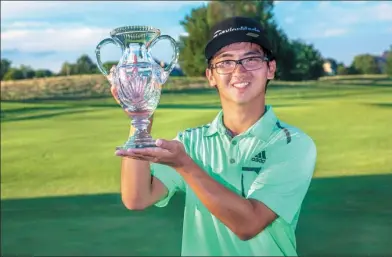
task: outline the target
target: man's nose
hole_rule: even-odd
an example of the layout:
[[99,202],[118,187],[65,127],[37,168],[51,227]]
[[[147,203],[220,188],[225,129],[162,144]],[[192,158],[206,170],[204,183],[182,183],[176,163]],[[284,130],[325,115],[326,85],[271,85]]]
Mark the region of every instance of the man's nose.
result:
[[237,64],[233,72],[233,74],[238,73],[243,73],[247,71],[243,66],[242,63],[237,63]]

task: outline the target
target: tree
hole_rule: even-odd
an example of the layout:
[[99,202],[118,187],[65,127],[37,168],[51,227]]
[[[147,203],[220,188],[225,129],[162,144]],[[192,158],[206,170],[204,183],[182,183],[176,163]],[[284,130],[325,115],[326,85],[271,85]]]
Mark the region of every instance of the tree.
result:
[[386,74],[389,74],[387,75],[392,76],[392,47],[391,45],[390,49],[386,55],[386,61],[385,70],[384,70]]
[[208,6],[207,11],[207,17],[208,23],[212,26],[221,20],[235,16],[242,16],[251,17],[256,19],[260,21],[263,27],[267,29],[270,23],[272,23],[273,13],[273,1],[246,1],[242,0],[232,1],[221,1],[211,1]]
[[85,55],[83,55],[77,59],[76,64],[77,71],[75,72],[78,74],[90,74],[97,73],[97,65],[94,63],[93,62],[89,56],[84,54]]
[[35,72],[32,68],[32,67],[25,65],[21,65],[19,69],[23,74],[23,78],[26,79],[30,79],[34,77],[35,76]]
[[357,69],[352,65],[351,65],[347,68],[348,72],[348,75],[354,75],[361,74],[359,70]]
[[88,55],[82,55],[82,56],[78,58],[75,64],[69,63],[67,62],[63,63],[63,64],[60,70],[59,75],[64,76],[66,76],[78,74],[93,74],[98,73],[98,69],[97,66],[91,59]]
[[4,76],[4,80],[17,80],[22,79],[24,78],[24,74],[23,73],[20,69],[14,68],[10,68]]
[[110,71],[110,70],[113,66],[114,65],[118,65],[118,61],[108,61],[102,64],[102,65],[109,73]]
[[373,56],[369,54],[361,54],[363,55],[359,55],[355,56],[353,61],[352,66],[361,74],[380,74],[381,72],[379,66],[377,65],[376,58]]
[[69,62],[64,62],[60,70],[59,75],[62,76],[67,76],[72,75],[72,64],[68,63]]
[[53,76],[53,74],[50,70],[44,69],[40,69],[35,71],[35,76],[36,78],[49,77]]
[[312,46],[311,48],[314,53],[310,52],[306,58],[302,56],[295,56],[300,53],[295,50],[287,36],[281,28],[279,28],[273,17],[273,10],[274,6],[273,1],[259,1],[240,0],[236,1],[211,1],[205,6],[192,10],[190,15],[187,15],[181,23],[188,35],[180,37],[180,55],[179,62],[181,67],[187,76],[197,76],[204,75],[206,64],[204,57],[204,48],[208,41],[210,28],[223,19],[234,16],[242,16],[254,18],[260,22],[271,42],[273,54],[277,64],[276,78],[284,80],[299,79],[300,74],[307,75],[304,77],[309,77],[308,73],[295,71],[299,60],[309,62],[309,64],[299,64],[307,66],[312,69],[310,78],[315,78],[322,75],[320,72],[320,55]]
[[341,63],[337,65],[337,75],[347,75],[349,74],[349,70],[348,68],[344,66],[345,65]]
[[324,73],[323,65],[324,61],[319,51],[315,49],[313,45],[306,43],[300,40],[296,40],[292,42],[292,46],[295,54],[295,66],[292,71],[292,75],[291,80],[313,80],[321,77]]
[[11,66],[11,61],[7,59],[1,59],[1,65],[0,69],[1,67],[0,79],[3,80],[5,74],[7,73]]
[[208,40],[208,34],[210,27],[207,21],[207,7],[203,6],[203,7],[192,9],[191,14],[186,16],[180,23],[184,28],[187,33],[187,36],[180,36],[179,41],[179,52],[180,50],[179,59],[179,63],[184,73],[188,76],[204,76],[205,73],[206,63],[204,55],[204,47]]

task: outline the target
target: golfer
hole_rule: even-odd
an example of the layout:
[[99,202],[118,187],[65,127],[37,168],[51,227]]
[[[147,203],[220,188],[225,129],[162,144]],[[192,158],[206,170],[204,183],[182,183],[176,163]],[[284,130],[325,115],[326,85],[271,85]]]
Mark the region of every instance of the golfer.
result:
[[122,201],[127,208],[133,210],[142,210],[153,205],[160,207],[166,206],[177,191],[186,192],[182,245],[182,256],[297,256],[295,232],[303,200],[307,192],[314,172],[316,160],[316,148],[312,139],[300,129],[286,123],[277,117],[272,106],[265,104],[265,97],[268,81],[274,79],[276,65],[270,44],[260,23],[252,19],[243,17],[233,17],[218,23],[211,31],[211,37],[205,48],[205,57],[208,62],[206,76],[210,86],[216,88],[220,98],[222,109],[210,123],[182,131],[172,140],[159,139],[155,142],[158,147],[115,152],[118,156],[122,156],[121,181]]

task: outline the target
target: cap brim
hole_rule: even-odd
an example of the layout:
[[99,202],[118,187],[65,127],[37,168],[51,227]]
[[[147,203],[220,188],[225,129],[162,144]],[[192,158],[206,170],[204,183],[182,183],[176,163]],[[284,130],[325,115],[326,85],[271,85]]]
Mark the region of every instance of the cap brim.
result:
[[[245,42],[254,43],[259,45],[269,51],[271,51],[271,47],[269,42],[268,39],[263,35],[261,34],[246,35],[250,33],[238,32],[231,32],[226,34],[218,36],[218,37],[211,40],[207,43],[205,50],[205,56],[207,60],[211,59],[219,50],[226,46],[234,43]],[[258,37],[253,36],[258,35]]]

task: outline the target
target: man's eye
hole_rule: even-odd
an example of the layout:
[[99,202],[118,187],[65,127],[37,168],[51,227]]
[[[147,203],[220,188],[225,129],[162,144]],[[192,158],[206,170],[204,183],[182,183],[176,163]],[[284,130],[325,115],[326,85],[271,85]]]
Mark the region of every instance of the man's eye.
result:
[[260,62],[260,59],[255,57],[251,57],[247,59],[247,62]]
[[223,66],[231,66],[232,64],[232,62],[230,61],[223,61],[218,64],[222,67]]

